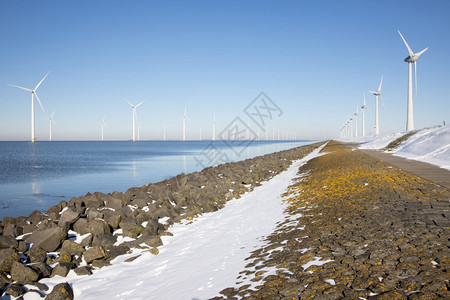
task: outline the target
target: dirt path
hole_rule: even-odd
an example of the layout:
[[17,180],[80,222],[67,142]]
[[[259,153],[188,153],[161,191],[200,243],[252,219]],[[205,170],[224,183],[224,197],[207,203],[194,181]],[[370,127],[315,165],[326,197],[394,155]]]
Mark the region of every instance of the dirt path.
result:
[[[328,154],[312,160],[299,170],[299,177],[286,194],[287,207],[286,218],[267,239],[268,246],[254,251],[245,270],[242,271],[237,283],[238,288],[229,288],[222,291],[224,298],[273,299],[421,299],[450,298],[448,290],[450,257],[449,253],[449,224],[450,190],[391,166],[360,151],[354,151],[349,147],[332,141],[324,149]],[[239,281],[249,277],[257,286],[251,290],[249,285],[242,286]],[[278,270],[276,275],[265,275],[272,267]]]

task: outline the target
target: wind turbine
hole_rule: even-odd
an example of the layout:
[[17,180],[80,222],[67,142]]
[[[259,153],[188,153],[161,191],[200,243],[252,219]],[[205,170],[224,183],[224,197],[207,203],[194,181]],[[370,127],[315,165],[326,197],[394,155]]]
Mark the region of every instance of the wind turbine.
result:
[[52,114],[47,118],[49,121],[49,141],[52,141],[52,123],[56,125],[56,124],[53,118],[55,111],[53,110]]
[[164,125],[163,126],[163,140],[166,141],[166,127],[168,126]]
[[137,136],[137,140],[140,141],[140,127],[141,129],[142,122],[139,122],[138,125]]
[[35,95],[43,111],[45,114],[45,111],[39,98],[36,92],[36,91],[45,79],[49,73],[49,71],[36,86],[34,89],[31,89],[15,85],[9,84],[9,85],[26,91],[31,92],[31,142],[35,142],[35,118],[34,101],[34,97]]
[[183,133],[182,140],[185,141],[186,141],[186,124],[187,112],[187,108],[185,107],[184,113],[182,118],[183,122],[183,128],[182,135]]
[[133,122],[132,125],[133,130],[132,141],[134,142],[136,140],[135,135],[136,120],[137,118],[136,108],[146,101],[143,101],[139,103],[136,105],[132,104],[131,102],[126,99],[125,99],[132,108],[132,112],[133,116],[132,121]]
[[101,140],[104,141],[104,131],[105,121],[105,117],[103,117],[101,124]]
[[357,118],[359,113],[358,112],[358,105],[356,108],[356,111],[354,115],[355,117],[355,137],[359,136],[358,135],[358,118]]
[[364,101],[362,107],[361,105],[362,115],[362,135],[364,138],[365,134],[365,114],[364,112],[367,107],[366,104],[365,93],[363,93],[363,95]]
[[381,91],[383,79],[383,77],[382,75],[379,87],[377,91],[368,91],[371,93],[375,95],[376,97],[375,114],[375,135],[378,135],[379,133],[379,126],[378,109],[378,96],[379,98],[379,95],[382,100]]
[[428,47],[417,53],[414,53],[411,49],[402,35],[398,29],[398,32],[406,46],[408,51],[410,55],[403,60],[408,63],[408,83],[407,106],[407,120],[406,129],[407,131],[414,130],[413,104],[412,82],[412,63],[414,63],[415,82],[416,94],[417,97],[417,61],[422,54],[428,49]]

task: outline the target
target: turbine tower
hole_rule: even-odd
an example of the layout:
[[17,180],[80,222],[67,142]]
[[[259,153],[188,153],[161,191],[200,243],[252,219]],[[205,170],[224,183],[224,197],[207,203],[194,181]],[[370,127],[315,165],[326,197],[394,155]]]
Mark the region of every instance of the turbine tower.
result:
[[413,104],[412,81],[412,64],[414,63],[415,82],[416,94],[417,97],[417,61],[422,54],[428,49],[428,47],[417,53],[414,53],[411,49],[402,35],[398,29],[398,32],[407,48],[410,55],[403,60],[408,63],[408,82],[407,105],[407,119],[406,130],[409,131],[414,130]]
[[135,135],[136,131],[135,129],[136,125],[136,121],[137,117],[136,108],[146,101],[143,101],[139,103],[136,105],[132,104],[131,102],[126,99],[125,99],[132,108],[132,131],[133,129],[132,136],[132,140],[133,142],[136,141],[136,137]]
[[56,124],[53,118],[55,111],[53,110],[52,114],[47,118],[49,121],[49,141],[52,141],[52,123],[56,125]]
[[34,96],[36,96],[36,98],[41,107],[45,114],[45,112],[41,102],[38,96],[37,95],[36,91],[45,79],[49,73],[49,71],[36,86],[34,89],[31,89],[15,85],[9,84],[9,85],[26,91],[31,92],[31,142],[35,142],[35,119],[34,100]]
[[358,113],[359,115],[358,110],[358,105],[356,108],[356,111],[354,115],[355,117],[355,137],[359,136],[358,135]]
[[168,126],[164,125],[163,126],[163,140],[166,141],[166,127]]
[[105,121],[105,117],[103,117],[101,124],[101,140],[104,141],[104,131]]
[[378,97],[382,98],[381,93],[382,84],[383,80],[383,76],[382,75],[379,87],[377,91],[368,91],[371,93],[375,95],[376,97],[375,114],[375,135],[378,135],[379,133],[379,126],[378,109]]
[[186,141],[186,125],[187,111],[186,106],[184,112],[182,119],[183,123],[182,134],[182,140],[185,141]]
[[362,107],[361,105],[362,115],[362,135],[364,138],[365,134],[365,114],[364,112],[367,107],[366,105],[365,94],[364,92],[363,95],[364,101]]

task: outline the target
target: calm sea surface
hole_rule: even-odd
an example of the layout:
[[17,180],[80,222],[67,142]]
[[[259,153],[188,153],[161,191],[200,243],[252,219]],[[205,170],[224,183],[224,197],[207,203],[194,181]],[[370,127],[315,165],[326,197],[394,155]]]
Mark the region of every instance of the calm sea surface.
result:
[[142,141],[136,142],[116,141],[110,142],[0,142],[0,217],[9,216],[29,215],[34,210],[44,211],[63,200],[67,201],[75,197],[98,191],[105,193],[116,191],[125,192],[129,187],[145,185],[151,182],[157,182],[174,176],[182,172],[187,173],[200,170],[207,166],[216,165],[225,161],[236,161],[312,143],[311,141],[255,141],[248,146],[245,142],[241,145],[231,145],[223,141],[212,142],[208,141]]

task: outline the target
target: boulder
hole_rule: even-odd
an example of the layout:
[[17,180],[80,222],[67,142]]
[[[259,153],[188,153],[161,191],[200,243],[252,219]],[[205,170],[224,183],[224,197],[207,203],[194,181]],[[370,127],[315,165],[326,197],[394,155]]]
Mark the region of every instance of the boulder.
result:
[[32,247],[26,254],[30,262],[33,263],[43,262],[46,260],[47,252],[46,250],[40,247]]
[[0,249],[11,248],[18,248],[18,242],[13,236],[9,235],[1,235],[0,238]]
[[93,220],[97,218],[102,219],[104,214],[96,209],[92,209],[92,208],[87,210],[87,217],[88,221],[89,221]]
[[87,232],[89,232],[93,235],[101,235],[99,234],[107,235],[111,234],[111,228],[104,220],[98,219],[94,219],[96,220],[89,221],[87,224]]
[[74,255],[76,255],[81,256],[83,252],[84,254],[85,249],[81,245],[74,242],[70,240],[65,240],[62,245],[60,252],[63,253],[67,253],[73,256]]
[[98,199],[95,195],[89,194],[83,197],[80,197],[85,205],[87,207],[92,209],[94,208],[98,208],[104,205],[103,200]]
[[6,291],[5,294],[15,297],[19,297],[25,294],[26,290],[24,286],[20,284],[14,283],[10,285]]
[[23,228],[15,224],[8,224],[3,230],[3,235],[7,236],[11,236],[15,238],[18,236],[23,234]]
[[82,235],[88,233],[87,223],[88,223],[87,219],[83,218],[79,218],[73,225],[73,230],[78,233]]
[[40,247],[48,252],[52,252],[59,248],[61,242],[67,238],[67,232],[60,227],[56,227],[54,228],[47,229],[40,231],[35,231],[28,237],[26,241],[33,244],[32,248],[33,247]]
[[98,246],[88,249],[84,254],[84,259],[87,263],[91,263],[92,261],[100,259],[104,259],[108,257],[108,256],[105,250],[102,246]]
[[122,219],[122,220],[119,224],[120,227],[123,231],[123,235],[135,238],[140,234],[141,234],[144,229],[141,225],[136,224],[136,222],[134,218],[128,217],[126,217]]
[[52,268],[48,265],[47,264],[42,262],[43,263],[36,263],[31,266],[34,269],[42,274],[42,277],[46,278],[50,276],[52,272]]
[[47,295],[46,300],[62,300],[60,299],[69,300],[73,300],[74,298],[73,291],[70,285],[66,282],[58,284],[53,288],[52,292]]
[[67,266],[59,263],[54,267],[50,276],[51,277],[57,276],[66,277],[70,270],[71,269]]
[[81,266],[83,267],[79,267],[75,269],[74,268],[74,272],[79,276],[86,275],[91,275],[93,274],[91,268],[88,266]]
[[2,272],[9,273],[14,262],[18,262],[20,260],[20,256],[15,249],[9,248],[5,249],[1,249],[0,252],[0,272]]
[[119,226],[121,219],[121,215],[117,214],[111,214],[107,213],[109,214],[104,217],[105,221],[115,230],[119,228]]
[[102,246],[105,248],[110,248],[117,240],[117,236],[107,235],[96,235],[93,237],[92,244],[93,247],[98,246]]
[[10,273],[13,281],[24,283],[28,282],[37,281],[39,277],[40,273],[34,269],[31,268],[19,262],[13,262]]
[[64,228],[65,224],[69,224],[70,225],[76,222],[80,216],[80,213],[75,211],[71,209],[66,209],[61,215],[58,221],[58,225]]
[[123,200],[116,198],[112,196],[107,196],[106,194],[104,200],[106,208],[107,207],[112,208],[116,210],[121,208],[125,206],[125,202]]

